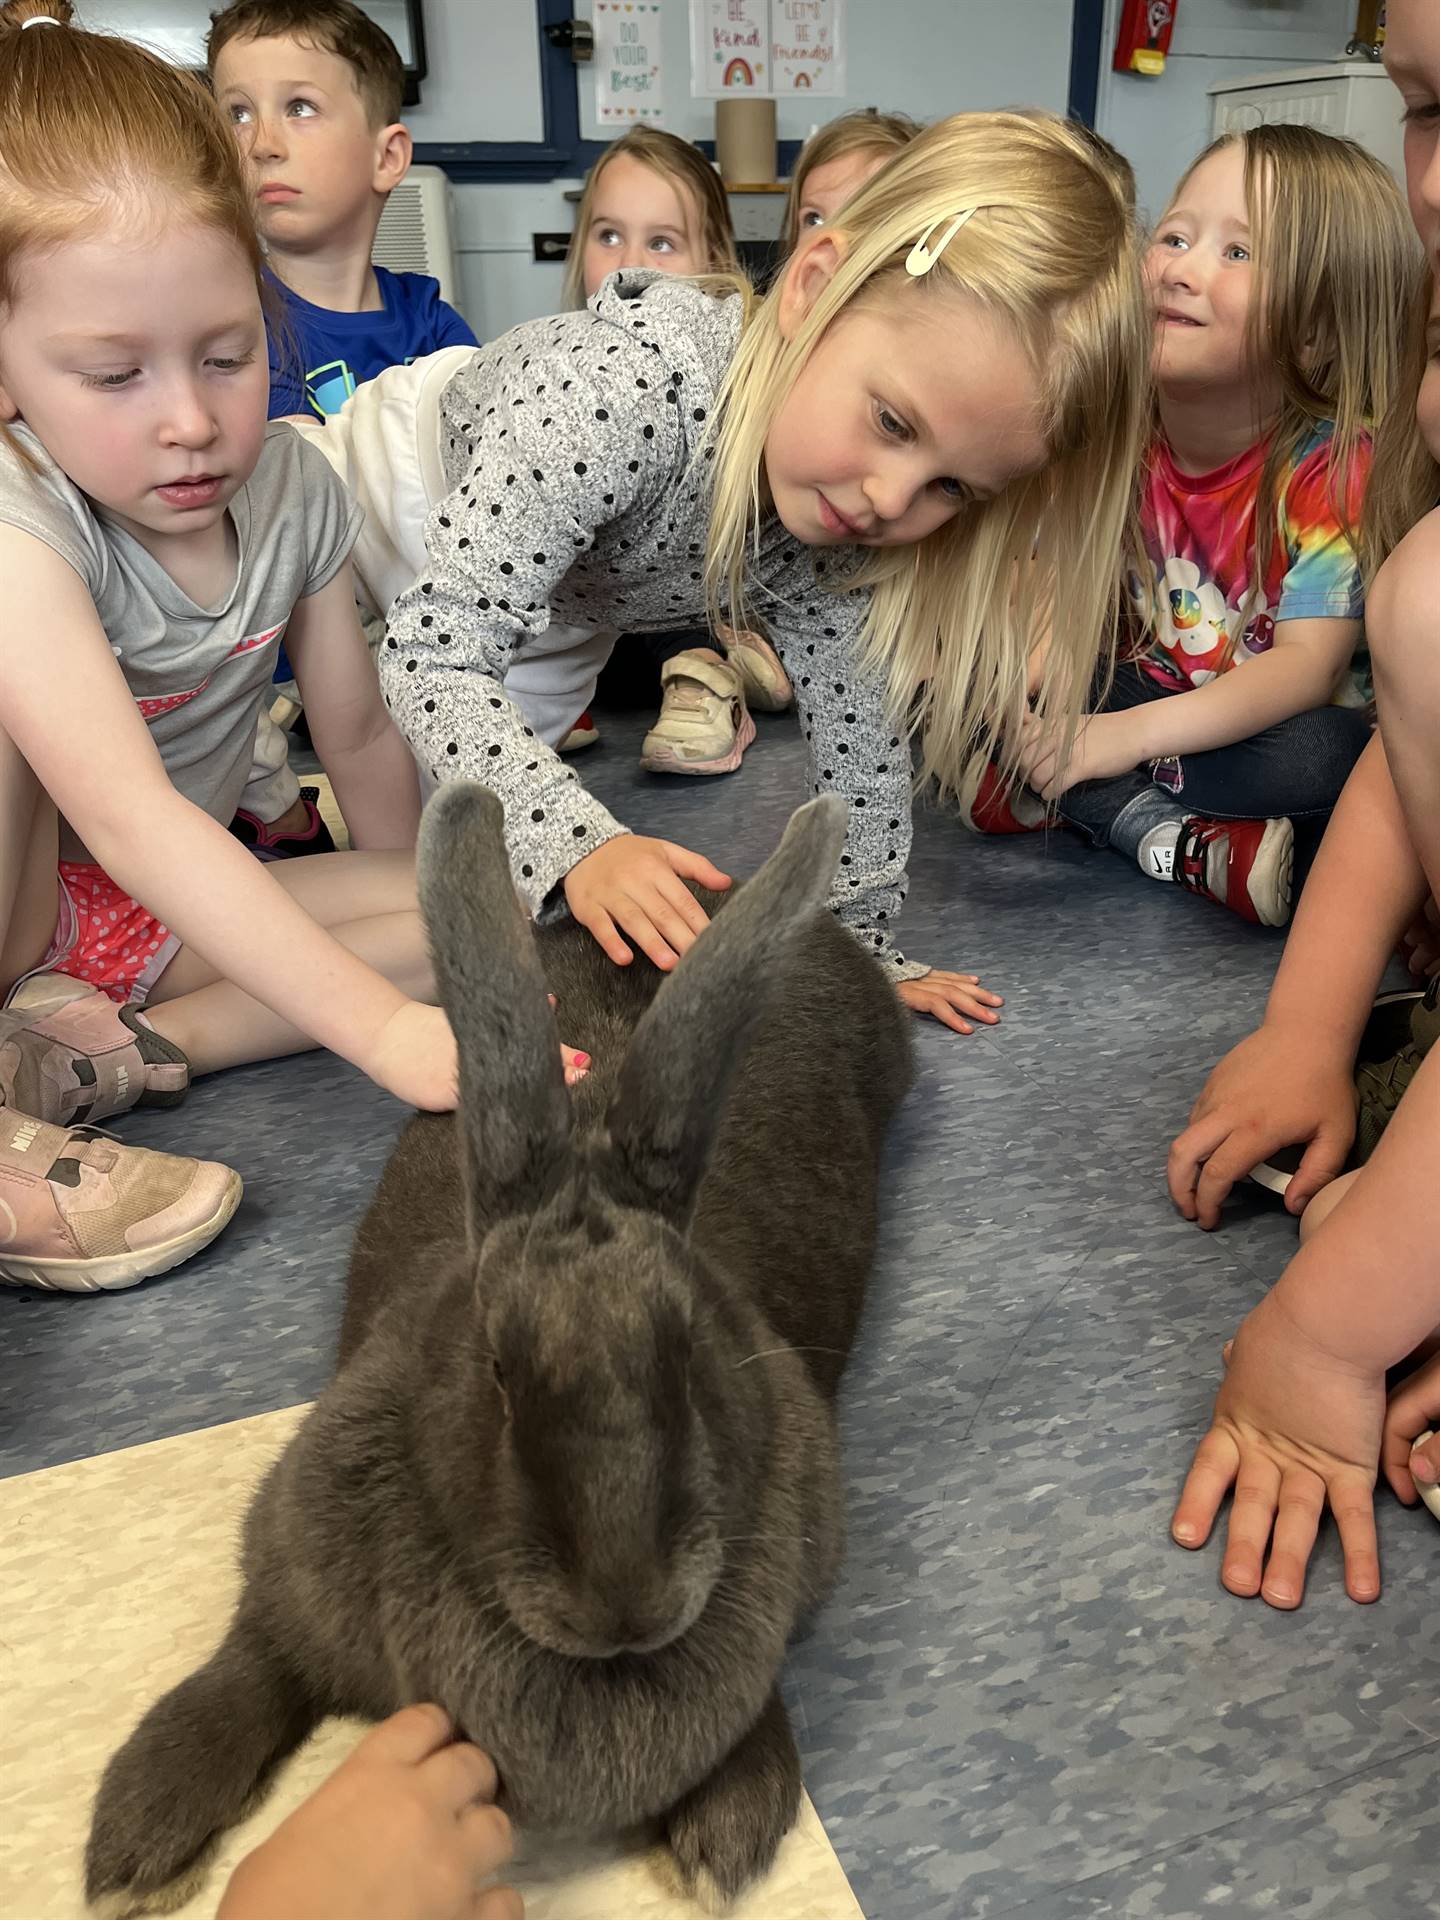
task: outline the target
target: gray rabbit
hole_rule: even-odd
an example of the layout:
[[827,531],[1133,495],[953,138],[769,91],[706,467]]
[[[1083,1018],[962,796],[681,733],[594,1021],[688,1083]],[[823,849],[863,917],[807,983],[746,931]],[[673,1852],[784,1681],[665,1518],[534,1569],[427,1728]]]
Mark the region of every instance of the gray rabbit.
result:
[[[277,1764],[329,1713],[383,1716],[412,1700],[435,1699],[498,1763],[504,1806],[519,1823],[595,1834],[657,1826],[685,1888],[714,1912],[767,1870],[798,1809],[800,1762],[777,1684],[787,1640],[832,1583],[844,1541],[834,1395],[859,1321],[873,1249],[883,1136],[912,1074],[907,1017],[889,981],[824,907],[844,833],[844,803],[831,797],[803,807],[759,876],[735,892],[669,979],[641,960],[620,970],[572,923],[533,935],[510,886],[499,803],[481,788],[451,785],[427,809],[419,856],[420,893],[461,1063],[460,1123],[421,1115],[402,1136],[356,1238],[336,1375],[258,1491],[243,1534],[243,1595],[213,1658],[153,1706],[109,1764],[98,1792],[86,1861],[86,1897],[110,1919],[175,1904]],[[596,1064],[572,1095],[564,1086],[546,977],[567,1034],[588,1045]]]

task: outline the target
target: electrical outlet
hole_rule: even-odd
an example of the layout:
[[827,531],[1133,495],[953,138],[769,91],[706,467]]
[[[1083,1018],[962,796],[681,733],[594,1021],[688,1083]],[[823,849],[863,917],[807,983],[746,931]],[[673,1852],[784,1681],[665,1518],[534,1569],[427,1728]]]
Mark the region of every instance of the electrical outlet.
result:
[[567,233],[532,233],[533,260],[538,263],[559,263],[564,261],[569,250],[571,236]]

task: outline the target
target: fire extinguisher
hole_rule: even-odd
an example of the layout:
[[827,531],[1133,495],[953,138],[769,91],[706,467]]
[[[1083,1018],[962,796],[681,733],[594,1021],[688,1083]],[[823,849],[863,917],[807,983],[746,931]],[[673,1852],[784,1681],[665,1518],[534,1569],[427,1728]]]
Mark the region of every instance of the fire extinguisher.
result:
[[1173,29],[1177,0],[1125,0],[1113,62],[1116,71],[1155,76],[1163,72]]

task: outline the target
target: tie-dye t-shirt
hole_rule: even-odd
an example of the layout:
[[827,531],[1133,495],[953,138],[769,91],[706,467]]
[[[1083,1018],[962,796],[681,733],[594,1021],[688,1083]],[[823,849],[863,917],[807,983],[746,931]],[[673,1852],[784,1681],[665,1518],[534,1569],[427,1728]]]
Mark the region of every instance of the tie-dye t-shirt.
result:
[[[1356,550],[1337,513],[1330,458],[1331,427],[1327,423],[1305,440],[1277,486],[1277,529],[1260,603],[1252,592],[1257,498],[1268,444],[1263,441],[1212,473],[1196,476],[1180,472],[1163,440],[1153,448],[1142,504],[1142,534],[1154,574],[1156,628],[1144,667],[1166,686],[1196,687],[1270,649],[1278,621],[1315,618],[1359,619],[1363,611],[1362,577]],[[1372,457],[1370,440],[1359,442],[1347,479],[1346,510],[1351,527],[1357,525]],[[1361,647],[1333,697],[1344,705],[1362,704],[1368,696],[1368,661]]]

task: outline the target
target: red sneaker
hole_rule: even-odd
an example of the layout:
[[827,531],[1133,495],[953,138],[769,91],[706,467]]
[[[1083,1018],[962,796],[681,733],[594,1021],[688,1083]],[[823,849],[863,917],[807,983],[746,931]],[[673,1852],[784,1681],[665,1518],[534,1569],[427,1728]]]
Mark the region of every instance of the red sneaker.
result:
[[1259,820],[1218,820],[1194,817],[1186,819],[1175,854],[1172,878],[1184,888],[1217,901],[1251,923],[1274,927],[1286,925],[1291,914],[1295,833],[1288,817]]
[[986,753],[976,755],[965,768],[957,795],[958,810],[963,821],[975,832],[995,835],[1033,832],[1045,827],[1049,818],[1049,810],[1045,801],[1022,785],[1010,783]]
[[600,739],[599,731],[588,708],[579,717],[569,732],[560,743],[557,751],[562,754],[580,751],[595,745]]

